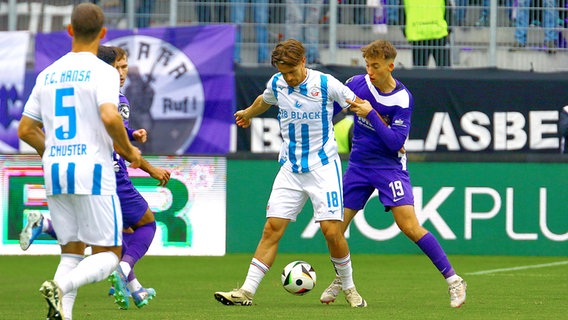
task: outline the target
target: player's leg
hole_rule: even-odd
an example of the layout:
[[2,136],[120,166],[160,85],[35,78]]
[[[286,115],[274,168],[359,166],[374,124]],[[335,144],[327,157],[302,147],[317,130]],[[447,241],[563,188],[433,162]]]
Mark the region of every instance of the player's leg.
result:
[[132,233],[123,233],[124,241],[126,245],[120,265],[125,274],[128,274],[127,279],[127,287],[137,307],[140,308],[147,304],[156,294],[154,289],[150,288],[143,288],[138,281],[132,282],[136,279],[133,270],[135,265],[147,252],[154,238],[156,231],[156,224],[153,212],[148,207],[145,212],[143,217],[134,225]]
[[378,190],[379,194],[379,198],[387,210],[392,210],[393,216],[396,223],[400,230],[424,252],[443,275],[449,286],[451,302],[451,307],[459,307],[465,302],[466,292],[466,283],[455,272],[444,251],[435,237],[419,224],[414,208],[414,199],[412,191],[412,185],[407,171],[401,170],[378,170],[373,174],[375,181],[375,186]]
[[[370,175],[367,168],[363,169],[350,166],[347,169],[343,178],[343,189],[344,213],[344,217],[342,225],[342,230],[344,234],[350,223],[360,209],[363,208],[369,198],[375,189],[369,181],[369,177]],[[320,302],[328,304],[335,301],[337,296],[342,290],[342,282],[336,270],[336,276],[329,286],[325,289],[320,297]]]
[[134,267],[134,266],[147,252],[154,238],[156,231],[156,224],[153,212],[147,206],[143,216],[135,225],[132,226],[132,232],[123,234],[126,245],[123,251],[123,256],[121,260],[120,265],[125,274],[130,274],[130,272]]
[[[334,279],[331,283],[322,293],[320,297],[320,302],[327,304],[331,303],[335,301],[337,296],[342,290],[342,282],[337,270],[334,265],[334,268],[336,275]],[[350,223],[358,211],[353,209],[345,208],[344,211],[344,220],[342,224],[342,228],[343,232],[345,232]]]
[[36,211],[31,211],[27,216],[27,221],[19,236],[19,241],[21,249],[25,251],[42,232],[42,229],[44,220],[43,216],[40,212]]
[[341,279],[342,289],[346,296],[347,300],[352,307],[366,307],[367,303],[359,294],[356,289],[354,282],[349,247],[344,235],[345,228],[343,224],[343,195],[342,191],[343,187],[341,173],[341,165],[338,158],[332,161],[327,165],[321,167],[308,174],[303,175],[304,180],[302,184],[307,192],[310,196],[314,210],[314,214],[315,220],[319,222],[323,234],[325,238],[330,252],[331,260],[337,273]]
[[[117,269],[109,279],[113,286],[110,291],[115,299],[115,303],[122,309],[128,309],[129,305],[129,298],[134,291],[139,291],[128,287],[129,282],[128,278],[135,264],[144,256],[152,242],[156,231],[156,225],[153,212],[150,210],[147,202],[128,179],[122,179],[117,182],[118,185],[117,192],[121,205],[124,229],[123,236],[123,247],[121,260]],[[144,299],[145,295],[143,290],[138,293],[141,293],[133,296],[136,306],[141,307],[148,303],[148,299]]]
[[226,305],[237,305],[250,306],[257,289],[264,276],[269,270],[276,257],[279,242],[290,221],[295,221],[297,215],[301,210],[307,199],[307,195],[302,191],[301,182],[296,179],[298,175],[281,169],[275,179],[266,212],[267,219],[264,228],[263,233],[249,267],[245,281],[241,288],[233,290],[229,292],[215,292],[214,296],[216,300]]
[[391,207],[395,221],[401,230],[409,239],[416,243],[419,247],[428,257],[444,277],[448,283],[450,296],[450,302],[452,307],[457,308],[461,306],[465,301],[466,297],[466,289],[467,285],[463,279],[457,275],[445,252],[434,235],[429,232],[424,228],[420,226],[415,214],[414,207],[410,205],[402,205],[404,206]]
[[55,239],[57,239],[56,233],[53,229],[52,225],[51,220],[43,216],[40,212],[33,211],[27,215],[27,222],[20,234],[19,238],[19,242],[22,250],[27,250],[30,246],[42,233],[46,233]]
[[139,309],[145,305],[156,296],[156,292],[154,288],[144,288],[138,280],[135,273],[133,268],[128,276],[128,284],[127,286],[136,305]]
[[[46,281],[40,290],[50,305],[50,310],[57,309],[57,304],[61,303],[61,310],[55,310],[62,314],[64,309],[71,311],[76,291],[81,286],[106,279],[117,266],[121,248],[121,234],[116,233],[117,228],[123,229],[118,198],[114,196],[84,196],[63,194],[55,196],[48,196],[48,202],[53,222],[53,226],[58,235],[58,240],[61,245],[62,258],[58,267],[54,281]],[[90,244],[92,248],[92,254],[81,261],[80,257],[84,254],[85,244]],[[81,213],[81,218],[77,217],[76,212]],[[68,299],[63,299],[66,294]]]
[[213,295],[218,301],[226,305],[239,305],[248,306],[252,305],[252,301],[257,289],[265,275],[269,270],[276,257],[278,247],[278,243],[282,236],[290,220],[281,218],[269,217],[265,224],[262,236],[249,267],[245,281],[241,288],[233,290],[229,292],[217,292]]
[[347,300],[352,307],[366,307],[367,303],[360,295],[357,291],[353,279],[353,273],[349,249],[348,245],[342,230],[341,221],[329,220],[320,221],[320,226],[328,245],[330,251],[331,259],[337,274],[340,280],[342,289],[345,294]]

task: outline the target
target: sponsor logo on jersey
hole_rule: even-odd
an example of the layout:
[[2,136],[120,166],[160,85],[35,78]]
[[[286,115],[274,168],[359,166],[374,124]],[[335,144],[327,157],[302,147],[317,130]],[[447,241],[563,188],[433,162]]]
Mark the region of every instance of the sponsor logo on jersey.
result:
[[405,126],[404,121],[402,119],[398,119],[394,121],[393,124],[394,125],[401,126]]

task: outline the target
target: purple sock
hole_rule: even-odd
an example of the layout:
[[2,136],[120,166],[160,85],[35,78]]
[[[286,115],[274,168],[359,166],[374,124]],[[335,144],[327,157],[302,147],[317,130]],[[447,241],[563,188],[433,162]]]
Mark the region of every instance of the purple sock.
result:
[[125,237],[123,233],[123,239],[125,239],[126,245],[126,249],[123,253],[122,261],[127,262],[133,270],[135,263],[142,258],[148,250],[153,240],[156,230],[156,222],[154,221],[138,228],[132,233]]
[[47,230],[45,232],[55,239],[57,239],[57,236],[54,230],[52,225],[51,220],[46,218],[45,220],[44,218],[44,223],[47,223]]
[[122,253],[123,258],[125,254],[128,247],[128,243],[132,241],[133,233],[125,233],[123,232]]
[[136,276],[134,272],[134,269],[132,269],[127,278],[128,280],[128,282],[130,282],[136,278]]
[[420,248],[430,259],[437,268],[442,274],[446,278],[456,274],[446,255],[444,251],[435,237],[429,232],[416,242],[416,243]]

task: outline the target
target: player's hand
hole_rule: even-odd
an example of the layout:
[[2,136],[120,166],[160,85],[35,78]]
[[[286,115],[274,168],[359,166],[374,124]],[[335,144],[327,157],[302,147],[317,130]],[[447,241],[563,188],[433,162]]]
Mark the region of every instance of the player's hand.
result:
[[251,125],[251,121],[245,114],[245,110],[238,110],[234,115],[236,120],[236,124],[241,127],[243,128],[247,128]]
[[158,186],[165,186],[168,182],[170,178],[171,174],[171,172],[165,169],[161,168],[154,168],[156,169],[152,171],[151,176],[155,179],[159,181]]
[[365,118],[373,109],[369,101],[365,100],[358,102],[347,99],[348,100],[345,101],[351,105],[349,109],[357,115],[358,117]]
[[136,141],[140,142],[141,143],[145,143],[147,140],[147,131],[144,129],[138,129],[133,132],[132,135]]

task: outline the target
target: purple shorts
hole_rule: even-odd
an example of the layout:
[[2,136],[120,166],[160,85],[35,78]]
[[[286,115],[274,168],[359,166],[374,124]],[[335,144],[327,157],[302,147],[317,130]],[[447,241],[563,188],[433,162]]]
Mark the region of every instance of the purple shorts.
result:
[[139,222],[144,215],[149,206],[146,201],[134,186],[130,180],[125,181],[122,179],[117,181],[117,193],[119,198],[122,211],[123,221],[123,228],[127,228],[132,226]]
[[343,178],[344,194],[344,207],[355,210],[363,209],[375,189],[378,190],[379,199],[385,207],[385,211],[389,211],[391,207],[414,204],[414,199],[412,191],[412,187],[408,172],[400,169],[384,169],[348,166]]

